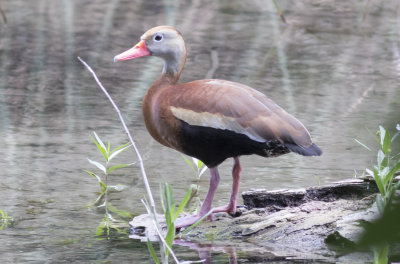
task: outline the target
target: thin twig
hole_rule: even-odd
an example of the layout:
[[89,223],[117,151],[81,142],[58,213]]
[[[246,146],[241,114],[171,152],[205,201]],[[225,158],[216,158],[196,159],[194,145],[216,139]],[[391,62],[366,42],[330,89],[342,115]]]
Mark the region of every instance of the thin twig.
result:
[[171,248],[167,245],[165,241],[162,237],[159,227],[158,221],[156,219],[157,214],[156,211],[155,204],[149,183],[146,174],[141,155],[128,129],[120,111],[118,107],[112,98],[102,84],[98,78],[96,74],[88,64],[82,59],[79,56],[78,58],[81,62],[92,74],[99,87],[100,87],[107,97],[111,103],[118,114],[118,115],[126,133],[135,151],[138,158],[141,171],[149,200],[153,215],[153,222],[161,241],[162,241],[173,257],[175,262],[179,264],[179,261],[174,254]]
[[[175,262],[179,264],[180,263],[176,256],[175,255],[172,250],[167,243],[163,237],[159,229],[157,228],[156,227],[156,231],[160,239],[160,240],[165,246],[166,247],[173,257],[175,261]],[[149,208],[146,205],[144,200],[142,198],[141,201],[144,205],[147,210]],[[148,211],[148,214],[150,214],[152,213]],[[154,219],[153,220],[154,222]]]

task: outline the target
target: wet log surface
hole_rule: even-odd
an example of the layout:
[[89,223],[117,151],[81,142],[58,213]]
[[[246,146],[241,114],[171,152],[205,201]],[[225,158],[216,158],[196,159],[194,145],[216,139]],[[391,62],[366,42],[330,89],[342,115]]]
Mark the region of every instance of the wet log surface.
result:
[[339,182],[326,186],[311,187],[307,189],[266,191],[265,189],[247,191],[242,194],[244,204],[248,209],[257,208],[263,208],[269,206],[279,206],[283,207],[292,206],[297,206],[312,201],[322,201],[329,202],[341,199],[360,199],[362,198],[378,192],[377,186],[374,181],[367,179],[353,179]]
[[[213,221],[205,221],[189,232],[182,232],[176,243],[199,248],[210,248],[214,251],[242,252],[252,255],[257,254],[270,261],[286,259],[309,260],[326,262],[356,262],[371,261],[371,253],[355,253],[339,256],[329,248],[325,242],[326,238],[343,237],[351,241],[356,241],[363,230],[358,223],[362,220],[373,221],[378,215],[375,203],[375,194],[378,190],[374,182],[370,180],[353,179],[332,184],[327,186],[313,187],[305,189],[268,191],[264,190],[251,190],[243,193],[244,206],[238,208],[239,216],[233,217],[223,214],[216,214]],[[139,216],[131,222],[132,230],[138,230],[135,235],[137,239],[146,235],[155,236],[152,230],[152,224],[147,221],[145,216]]]

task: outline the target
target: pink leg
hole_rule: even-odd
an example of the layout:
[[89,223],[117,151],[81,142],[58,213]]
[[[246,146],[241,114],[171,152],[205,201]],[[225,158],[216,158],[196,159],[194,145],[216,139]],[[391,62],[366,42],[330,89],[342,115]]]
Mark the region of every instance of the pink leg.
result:
[[213,168],[210,168],[210,173],[211,175],[210,180],[210,184],[208,192],[204,201],[200,209],[200,216],[204,216],[206,214],[210,211],[212,207],[212,203],[214,198],[215,193],[219,184],[220,178],[219,173],[217,167]]
[[232,170],[232,174],[233,180],[231,196],[228,205],[220,207],[215,208],[212,213],[222,212],[226,212],[232,215],[236,214],[236,210],[238,195],[240,178],[241,168],[239,157],[235,157],[234,160],[234,164]]
[[217,167],[213,167],[215,168],[210,168],[210,173],[211,175],[210,180],[210,184],[208,192],[204,201],[200,209],[200,211],[198,215],[188,216],[189,217],[178,218],[175,223],[176,230],[177,229],[179,229],[183,227],[189,226],[193,224],[210,211],[212,207],[212,202],[220,180],[220,178]]

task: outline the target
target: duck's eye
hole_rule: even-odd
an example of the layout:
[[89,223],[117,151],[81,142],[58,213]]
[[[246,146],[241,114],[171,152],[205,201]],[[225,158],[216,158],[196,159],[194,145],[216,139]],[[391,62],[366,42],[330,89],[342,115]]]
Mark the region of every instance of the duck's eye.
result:
[[153,39],[155,42],[159,42],[163,40],[163,35],[159,33],[158,33],[154,35]]

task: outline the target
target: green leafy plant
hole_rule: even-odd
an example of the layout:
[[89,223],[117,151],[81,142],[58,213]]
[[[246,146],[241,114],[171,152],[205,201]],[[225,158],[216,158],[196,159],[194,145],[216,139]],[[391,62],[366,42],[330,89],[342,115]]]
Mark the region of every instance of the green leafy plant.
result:
[[[175,221],[184,210],[191,196],[192,192],[191,188],[187,191],[183,199],[177,208],[175,202],[174,195],[171,186],[166,182],[163,187],[160,184],[160,191],[161,203],[164,213],[167,229],[165,237],[165,241],[168,247],[172,249],[173,242],[175,238]],[[161,263],[157,255],[151,242],[147,239],[147,243],[150,254],[155,262],[156,263]],[[171,251],[167,249],[162,250],[161,253],[162,263],[168,263],[168,258]],[[149,208],[150,209],[147,203],[144,204],[149,212]]]
[[191,162],[190,159],[182,155],[185,160],[187,163],[191,168],[196,176],[197,179],[201,179],[200,178],[205,172],[208,169],[202,161],[197,159],[193,157],[191,158],[192,160]]
[[5,227],[9,224],[13,222],[13,221],[12,217],[8,216],[7,213],[1,210],[0,211],[0,231],[4,229],[4,227]]
[[91,171],[85,170],[86,173],[97,179],[100,189],[99,196],[87,205],[90,206],[95,205],[99,208],[105,207],[105,216],[97,228],[96,233],[97,236],[105,235],[109,239],[111,230],[113,229],[119,233],[124,233],[118,226],[119,221],[114,218],[111,213],[115,213],[122,218],[126,219],[131,218],[131,214],[126,211],[118,209],[109,202],[108,201],[108,194],[113,191],[121,191],[126,187],[120,184],[116,185],[108,185],[108,178],[110,173],[117,169],[131,166],[133,164],[121,164],[111,165],[110,162],[125,150],[130,147],[130,143],[125,144],[111,150],[111,145],[109,141],[106,146],[95,131],[92,136],[90,137],[104,158],[105,164],[89,159],[88,162],[98,168],[104,175],[104,182],[101,176]]
[[[78,57],[78,58],[82,63],[89,71],[92,75],[98,85],[107,97],[114,108],[118,115],[122,125],[137,156],[139,165],[147,195],[148,199],[142,199],[142,203],[143,202],[149,214],[152,218],[155,225],[158,236],[160,240],[164,246],[160,246],[161,255],[164,256],[166,248],[170,253],[174,259],[175,263],[183,263],[187,264],[192,263],[199,263],[204,261],[199,261],[195,262],[191,261],[186,261],[180,262],[177,258],[173,252],[171,248],[166,242],[161,233],[160,225],[157,219],[157,215],[156,208],[153,196],[148,179],[146,173],[142,157],[128,128],[118,107],[99,79],[94,71],[85,61]],[[155,252],[153,247],[151,253],[152,257],[157,256]],[[99,180],[100,188],[102,188],[102,185]],[[103,152],[106,146],[102,146]],[[148,245],[152,247],[151,243],[148,243]],[[94,176],[97,180],[99,177]],[[104,194],[107,195],[107,190]],[[108,146],[108,153],[110,148]],[[162,257],[163,261],[166,259]],[[92,174],[88,172],[89,174],[93,176]],[[103,184],[106,186],[108,184]]]
[[[400,181],[394,183],[395,174],[400,170],[400,159],[398,159],[399,154],[395,155],[392,155],[392,144],[398,136],[400,132],[400,127],[398,124],[396,127],[397,131],[392,138],[389,132],[384,127],[380,126],[377,132],[377,140],[380,147],[377,156],[377,164],[373,166],[372,170],[367,168],[365,171],[373,177],[379,190],[379,192],[376,197],[376,201],[377,207],[382,219],[386,218],[393,211],[393,207],[398,208],[398,203],[393,202],[399,198],[396,198],[396,192],[400,187]],[[369,242],[374,254],[374,264],[384,264],[388,263],[389,246],[389,241],[382,239],[378,241]],[[371,232],[370,224],[365,225],[366,233]],[[371,149],[364,144],[356,140],[360,144],[370,151]]]
[[393,184],[393,182],[395,175],[400,169],[400,160],[395,160],[399,155],[391,155],[391,146],[392,144],[399,134],[399,130],[392,138],[389,132],[380,125],[377,134],[377,140],[380,146],[377,156],[377,165],[373,166],[372,170],[367,168],[365,171],[373,177],[376,183],[380,193],[376,196],[376,203],[380,214],[383,214],[386,208],[391,205],[395,192],[400,186],[400,182]]
[[187,206],[190,212],[198,211],[201,205],[201,201],[198,195],[200,187],[200,179],[201,177],[206,171],[208,169],[203,162],[191,156],[191,160],[185,156],[181,155],[192,170],[196,178],[196,185],[191,185],[190,187],[192,191]]

